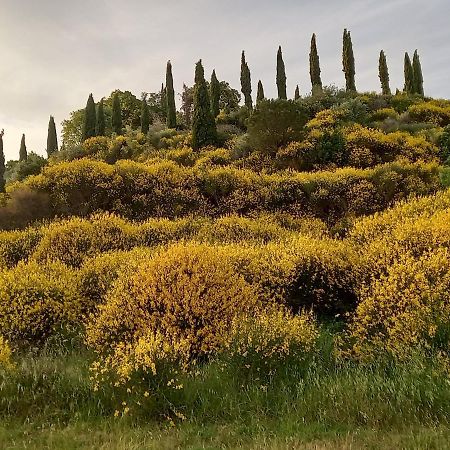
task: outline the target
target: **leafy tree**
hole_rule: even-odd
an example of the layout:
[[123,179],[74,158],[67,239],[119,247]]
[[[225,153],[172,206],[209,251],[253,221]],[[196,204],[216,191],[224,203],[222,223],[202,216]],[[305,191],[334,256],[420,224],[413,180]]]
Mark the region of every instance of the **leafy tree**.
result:
[[44,166],[49,162],[43,157],[31,151],[27,156],[27,160],[23,161],[16,161],[10,160],[6,165],[5,179],[9,182],[21,181],[30,176],[39,174]]
[[84,118],[83,131],[82,139],[83,141],[90,138],[95,136],[96,132],[96,111],[94,99],[92,94],[90,94],[87,103],[85,110]]
[[283,100],[287,100],[286,80],[285,65],[283,59],[281,46],[279,46],[277,54],[277,74],[276,81],[278,92],[278,98]]
[[28,156],[27,151],[27,149],[25,139],[25,134],[23,134],[21,140],[21,142],[19,154],[19,161],[26,161]]
[[309,57],[310,65],[310,76],[312,87],[312,95],[322,92],[323,87],[322,89],[321,73],[319,56],[318,54],[316,40],[316,36],[317,35],[313,34],[311,40],[311,45]]
[[175,98],[175,94],[173,84],[172,66],[170,61],[167,62],[166,77],[166,92],[167,112],[166,123],[168,128],[176,128],[176,113]]
[[300,98],[299,84],[298,86],[297,84],[294,95],[294,100],[299,100]]
[[278,148],[287,144],[292,141],[301,140],[304,133],[305,126],[309,118],[307,112],[301,103],[290,100],[279,100],[265,100],[261,101],[258,107],[249,119],[248,128],[248,142],[251,147],[272,154],[276,152]]
[[49,157],[54,153],[58,151],[58,144],[56,128],[54,118],[53,116],[50,116],[49,124],[48,128],[47,147],[47,153],[48,157]]
[[241,73],[240,77],[241,85],[241,92],[243,93],[244,97],[245,106],[251,110],[253,106],[251,94],[252,90],[251,83],[251,73],[245,58],[245,53],[246,52],[242,51],[241,60]]
[[5,183],[6,185],[5,176],[5,157],[4,153],[3,142],[4,131],[3,128],[0,134],[0,192],[4,193],[5,191]]
[[404,91],[409,94],[413,94],[415,92],[413,67],[412,66],[410,58],[408,53],[406,51],[404,61],[404,79],[405,77]]
[[424,96],[423,80],[422,68],[421,67],[420,58],[416,49],[413,56],[412,68],[413,70],[413,76],[414,92],[419,95]]
[[99,136],[105,136],[106,128],[106,122],[104,109],[103,98],[102,98],[99,103],[97,109],[96,135]]
[[241,100],[241,96],[238,90],[232,88],[227,81],[220,81],[220,92],[219,109],[224,111],[224,112],[228,113],[239,110],[239,104]]
[[181,97],[182,102],[181,109],[183,119],[186,126],[190,127],[191,125],[193,110],[194,95],[194,91],[193,87],[189,87],[185,84],[183,84],[183,91]]
[[355,63],[353,50],[351,36],[350,32],[345,29],[343,36],[343,71],[345,75],[346,83],[346,90],[349,92],[356,92],[355,77]]
[[220,84],[218,80],[214,69],[211,76],[210,90],[211,106],[212,113],[214,118],[215,118],[219,115],[220,109]]
[[112,117],[112,128],[114,132],[118,135],[122,135],[122,119],[121,104],[119,95],[116,91],[113,98]]
[[212,114],[207,84],[204,77],[204,71],[201,60],[196,64],[195,75],[194,100],[194,107],[192,131],[192,146],[194,150],[210,145],[214,145],[217,141],[217,134],[216,125]]
[[263,85],[261,80],[259,80],[258,83],[257,90],[256,105],[258,106],[261,101],[265,99],[264,90]]
[[389,75],[387,63],[385,54],[383,50],[380,51],[379,62],[379,77],[381,84],[382,90],[382,94],[385,95],[391,95],[391,91],[389,81]]
[[150,116],[149,107],[146,99],[145,96],[142,100],[141,122],[141,131],[143,134],[147,134],[149,130],[150,120]]

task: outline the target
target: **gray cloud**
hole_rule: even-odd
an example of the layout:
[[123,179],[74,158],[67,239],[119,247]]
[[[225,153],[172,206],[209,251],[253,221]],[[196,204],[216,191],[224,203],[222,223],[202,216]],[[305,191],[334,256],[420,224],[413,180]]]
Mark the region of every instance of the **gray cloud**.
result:
[[258,79],[262,79],[267,95],[275,96],[275,58],[278,45],[282,44],[288,78],[288,90],[292,95],[297,82],[304,94],[309,90],[308,65],[309,39],[314,31],[317,35],[324,83],[342,86],[343,82],[340,59],[342,31],[346,26],[352,32],[359,90],[379,90],[377,67],[378,53],[382,48],[386,51],[391,75],[392,86],[401,88],[403,83],[403,53],[419,49],[423,65],[426,93],[438,97],[450,97],[450,85],[447,77],[450,67],[450,30],[448,23],[450,4],[447,0],[349,0],[345,2],[333,0],[246,0],[183,0],[179,1],[169,0],[80,0],[73,2],[50,0],[1,0],[0,31],[0,126],[5,128],[6,158],[17,158],[21,133],[27,133],[28,149],[44,154],[48,116],[54,114],[58,124],[73,110],[83,106],[90,91],[97,98],[107,95],[115,88],[132,90],[137,96],[143,91],[157,91],[164,78],[165,64],[168,58],[173,62],[175,86],[180,90],[183,82],[192,83],[194,64],[199,58],[203,59],[207,74],[215,68],[219,76],[239,88],[240,51],[245,48],[255,88]]

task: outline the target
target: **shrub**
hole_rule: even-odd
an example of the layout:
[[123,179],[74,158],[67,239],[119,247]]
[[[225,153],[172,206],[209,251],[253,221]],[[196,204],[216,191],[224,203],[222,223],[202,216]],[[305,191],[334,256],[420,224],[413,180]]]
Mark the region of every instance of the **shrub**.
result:
[[412,119],[418,122],[430,122],[436,125],[444,127],[450,124],[450,103],[445,103],[443,104],[438,101],[433,101],[429,102],[424,102],[419,104],[413,105],[408,109],[409,114]]
[[0,267],[5,268],[13,268],[19,261],[28,259],[29,256],[33,253],[41,238],[42,234],[41,230],[37,228],[29,228],[23,231],[6,231],[0,232]]
[[12,361],[12,351],[9,345],[8,341],[6,341],[0,334],[0,369],[3,369],[8,371],[13,369],[14,365]]

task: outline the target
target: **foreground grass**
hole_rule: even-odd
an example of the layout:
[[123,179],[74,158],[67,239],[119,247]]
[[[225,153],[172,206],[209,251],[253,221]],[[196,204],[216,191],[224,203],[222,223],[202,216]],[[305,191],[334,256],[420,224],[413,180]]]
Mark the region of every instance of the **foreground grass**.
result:
[[[0,448],[35,448],[80,449],[89,448],[130,449],[151,448],[160,449],[189,448],[193,449],[248,448],[288,449],[295,448],[374,448],[450,449],[450,383],[431,361],[418,358],[403,365],[386,362],[363,366],[349,363],[341,364],[334,360],[329,337],[323,336],[320,357],[303,364],[282,366],[275,377],[265,378],[237,373],[218,364],[207,364],[197,377],[183,379],[184,388],[180,391],[168,390],[162,393],[166,403],[156,401],[147,409],[125,418],[113,418],[114,412],[122,400],[109,387],[94,393],[89,378],[89,364],[92,358],[85,350],[61,349],[20,356],[15,372],[0,375]],[[174,427],[165,419],[167,402],[185,415],[186,419]]]

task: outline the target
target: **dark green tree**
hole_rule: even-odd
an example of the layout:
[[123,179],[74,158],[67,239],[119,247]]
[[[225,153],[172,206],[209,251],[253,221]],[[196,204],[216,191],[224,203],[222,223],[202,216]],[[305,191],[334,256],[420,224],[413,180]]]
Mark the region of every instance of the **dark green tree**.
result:
[[414,93],[424,96],[423,79],[422,69],[421,67],[420,58],[417,50],[414,51],[412,66],[413,72]]
[[258,81],[257,90],[256,105],[259,105],[261,101],[265,99],[265,97],[263,85],[261,80]]
[[25,139],[25,134],[22,135],[22,136],[19,154],[19,161],[26,161],[28,156],[26,144]]
[[317,47],[316,40],[316,36],[317,35],[313,34],[311,40],[311,44],[309,57],[310,65],[310,76],[312,88],[312,95],[322,92],[322,86],[321,75],[320,62]]
[[82,141],[96,136],[96,108],[92,93],[91,95],[90,93],[87,103],[84,116]]
[[294,95],[294,100],[299,100],[300,98],[300,94],[299,87],[297,84]]
[[113,96],[112,118],[112,126],[113,130],[117,135],[121,135],[122,133],[122,116],[120,98],[118,93],[115,93],[114,98]]
[[5,176],[5,157],[4,153],[3,142],[4,130],[2,129],[0,133],[0,192],[4,193],[5,191],[5,183],[6,185]]
[[164,118],[167,118],[167,100],[166,89],[164,85],[164,83],[161,84],[160,97],[160,104],[161,110],[163,114]]
[[53,116],[50,116],[49,124],[48,126],[47,147],[47,154],[49,158],[53,153],[54,153],[58,151],[58,144],[56,128],[55,122]]
[[96,131],[96,135],[99,136],[105,136],[106,130],[106,124],[103,99],[102,97],[97,107],[97,112]]
[[220,94],[221,96],[220,88],[220,84],[218,80],[214,69],[211,76],[210,89],[211,108],[214,119],[215,118],[219,115],[220,109]]
[[276,81],[278,92],[278,98],[283,100],[287,100],[286,79],[285,65],[283,59],[281,46],[279,46],[277,54],[277,72]]
[[391,91],[389,81],[389,75],[386,57],[384,51],[382,50],[380,51],[379,62],[379,78],[381,83],[382,93],[384,95],[391,95]]
[[150,120],[150,113],[149,108],[146,97],[145,96],[142,100],[141,119],[141,132],[146,135],[147,134],[149,130]]
[[356,92],[355,75],[355,63],[352,43],[351,36],[350,32],[345,29],[343,36],[343,71],[345,75],[346,83],[346,88],[347,92]]
[[175,98],[175,94],[173,84],[172,66],[170,61],[168,61],[166,71],[166,93],[167,111],[166,124],[168,128],[176,128],[176,113]]
[[241,91],[244,96],[244,102],[248,109],[253,109],[253,104],[251,94],[252,90],[251,83],[251,73],[245,58],[245,53],[246,52],[242,51],[241,60],[241,73],[240,77],[241,85]]
[[404,79],[405,77],[404,91],[409,94],[413,94],[415,91],[414,80],[414,76],[412,64],[408,53],[406,51],[404,61]]
[[201,60],[196,64],[195,75],[194,100],[194,106],[192,130],[192,146],[194,150],[196,150],[209,145],[214,145],[217,141],[217,133],[215,121],[212,114],[207,84],[204,77],[204,71]]

